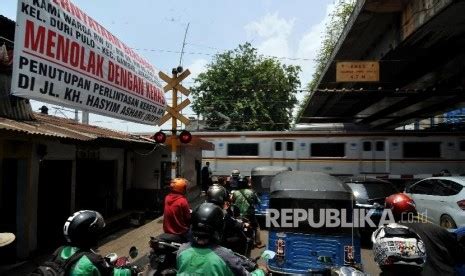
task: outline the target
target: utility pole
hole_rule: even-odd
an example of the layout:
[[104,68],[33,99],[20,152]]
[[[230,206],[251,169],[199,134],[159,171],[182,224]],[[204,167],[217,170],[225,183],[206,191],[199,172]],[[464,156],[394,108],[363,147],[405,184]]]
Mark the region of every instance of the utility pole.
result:
[[88,125],[89,123],[89,112],[85,110],[83,110],[82,115],[82,123]]

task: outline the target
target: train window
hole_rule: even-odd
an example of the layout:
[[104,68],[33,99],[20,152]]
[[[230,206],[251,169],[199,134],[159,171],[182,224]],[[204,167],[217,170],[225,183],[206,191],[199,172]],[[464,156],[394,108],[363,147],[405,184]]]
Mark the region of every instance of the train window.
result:
[[258,156],[259,154],[259,144],[257,143],[238,143],[236,144],[228,144],[227,146],[227,150],[228,156]]
[[371,151],[372,149],[372,143],[370,141],[366,141],[364,142],[363,143],[363,151]]
[[294,142],[286,142],[286,151],[294,151]]
[[345,155],[345,143],[312,143],[311,146],[311,156],[314,157],[344,157]]
[[460,144],[460,151],[465,151],[465,141],[461,141]]
[[385,145],[384,141],[377,141],[376,144],[376,151],[384,151]]
[[282,151],[282,142],[275,142],[275,151]]
[[441,156],[440,142],[404,142],[403,145],[403,154],[404,158],[440,158]]

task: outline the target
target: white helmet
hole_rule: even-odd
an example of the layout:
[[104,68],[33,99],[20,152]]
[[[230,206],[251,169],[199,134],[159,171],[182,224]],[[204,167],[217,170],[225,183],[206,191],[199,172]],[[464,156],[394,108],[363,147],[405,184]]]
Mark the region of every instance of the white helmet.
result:
[[237,169],[233,169],[231,173],[232,178],[233,177],[237,177],[236,178],[240,176],[240,171]]
[[391,223],[378,229],[372,234],[374,260],[383,271],[421,271],[426,261],[426,252],[424,243],[418,235],[406,226],[395,223]]

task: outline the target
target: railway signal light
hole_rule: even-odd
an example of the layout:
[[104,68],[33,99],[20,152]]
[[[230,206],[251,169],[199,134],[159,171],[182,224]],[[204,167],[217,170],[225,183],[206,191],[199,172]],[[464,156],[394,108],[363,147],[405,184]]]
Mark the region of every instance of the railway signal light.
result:
[[189,143],[192,139],[192,136],[190,132],[185,130],[184,130],[180,132],[179,137],[180,142],[185,144]]
[[154,134],[153,138],[156,142],[157,143],[164,143],[166,140],[166,134],[161,131],[159,131]]

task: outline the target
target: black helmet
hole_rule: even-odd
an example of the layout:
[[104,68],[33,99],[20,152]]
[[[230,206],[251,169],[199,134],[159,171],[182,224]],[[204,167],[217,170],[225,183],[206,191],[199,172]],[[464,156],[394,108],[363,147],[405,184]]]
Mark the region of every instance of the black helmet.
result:
[[82,248],[90,248],[96,245],[97,241],[98,235],[105,226],[104,220],[102,216],[99,212],[90,210],[82,210],[75,213],[68,218],[64,225],[63,231],[65,238],[71,245]]
[[439,175],[442,176],[452,176],[450,172],[446,169],[444,169],[440,171]]
[[221,207],[223,207],[225,201],[227,201],[228,195],[227,191],[224,187],[217,185],[213,185],[211,186],[210,186],[207,192],[207,202],[213,203]]
[[240,177],[238,180],[238,189],[244,189],[249,188],[248,182],[248,178],[244,177]]
[[193,211],[191,220],[192,224],[192,234],[195,244],[200,240],[207,240],[209,244],[210,242],[219,243],[221,240],[224,228],[224,215],[223,210],[216,205],[212,203],[207,202],[200,205]]

